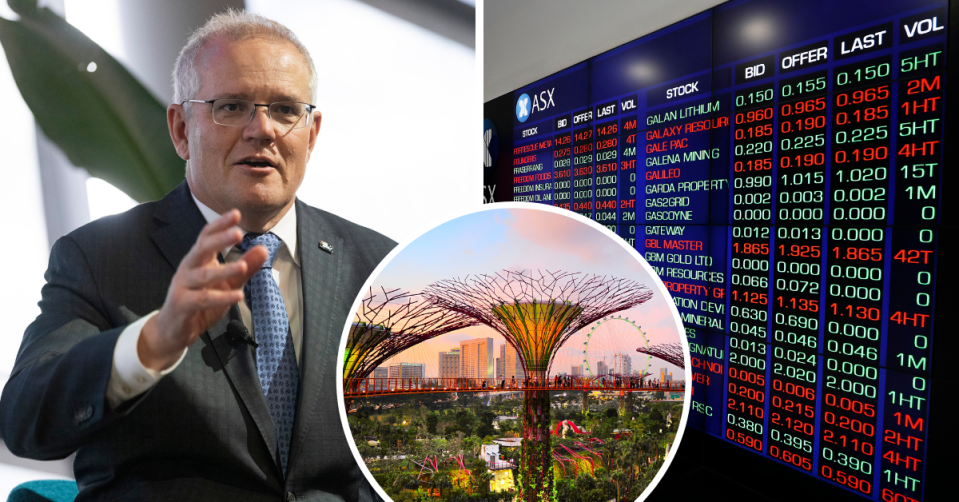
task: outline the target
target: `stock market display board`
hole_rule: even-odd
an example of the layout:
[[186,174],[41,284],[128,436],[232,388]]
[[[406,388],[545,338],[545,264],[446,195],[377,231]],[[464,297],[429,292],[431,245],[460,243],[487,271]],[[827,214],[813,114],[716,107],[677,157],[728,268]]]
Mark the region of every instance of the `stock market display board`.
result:
[[744,0],[724,4],[507,94],[511,113],[507,125],[487,123],[486,193],[490,200],[530,201],[563,207],[607,226],[635,247],[661,276],[683,318],[692,355],[692,404],[688,426],[871,500],[923,501],[928,437],[935,292],[940,235],[943,161],[946,88],[947,1],[879,0],[864,3],[821,0]]

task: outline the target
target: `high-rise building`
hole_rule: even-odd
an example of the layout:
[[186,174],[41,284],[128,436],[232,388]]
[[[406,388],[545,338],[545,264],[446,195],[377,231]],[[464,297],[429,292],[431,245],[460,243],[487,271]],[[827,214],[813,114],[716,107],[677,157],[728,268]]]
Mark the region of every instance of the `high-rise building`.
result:
[[425,364],[419,363],[411,363],[401,362],[403,363],[394,364],[389,366],[389,378],[425,378]]
[[493,356],[493,338],[480,338],[460,342],[460,377],[467,378],[493,378],[495,370]]
[[628,376],[632,375],[631,361],[631,357],[624,353],[619,353],[614,355],[613,366],[613,373],[620,375]]
[[505,350],[506,344],[500,346],[499,356],[496,360],[496,378],[501,379],[505,378],[506,372],[506,363]]
[[582,377],[583,375],[583,365],[573,365],[575,366],[571,366],[571,370],[570,375],[576,377]]
[[673,380],[671,372],[667,372],[665,368],[661,368],[661,377],[660,381],[663,382],[670,382]]
[[505,371],[504,379],[511,379],[514,377],[518,380],[525,379],[526,375],[521,361],[516,350],[512,345],[506,344],[504,347]]
[[597,376],[601,375],[605,375],[609,373],[609,368],[605,361],[597,361],[596,367],[593,374]]
[[447,352],[439,352],[439,378],[460,378],[460,349],[454,349]]
[[381,366],[374,369],[373,374],[373,378],[377,380],[374,381],[374,386],[375,390],[381,390],[386,389],[386,383],[385,379],[389,377],[389,372],[388,368],[384,366]]

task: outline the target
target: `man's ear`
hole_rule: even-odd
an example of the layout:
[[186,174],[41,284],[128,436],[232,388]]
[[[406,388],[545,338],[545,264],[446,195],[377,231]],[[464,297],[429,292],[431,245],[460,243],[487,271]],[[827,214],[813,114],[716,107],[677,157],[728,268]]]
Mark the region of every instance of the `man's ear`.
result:
[[176,104],[168,105],[167,114],[168,127],[173,144],[178,154],[182,159],[186,160],[190,159],[189,152],[187,125],[185,118],[185,111],[182,105]]
[[320,111],[313,111],[313,121],[310,126],[310,135],[308,147],[308,152],[307,160],[309,160],[310,156],[315,145],[319,130],[321,125],[322,115]]

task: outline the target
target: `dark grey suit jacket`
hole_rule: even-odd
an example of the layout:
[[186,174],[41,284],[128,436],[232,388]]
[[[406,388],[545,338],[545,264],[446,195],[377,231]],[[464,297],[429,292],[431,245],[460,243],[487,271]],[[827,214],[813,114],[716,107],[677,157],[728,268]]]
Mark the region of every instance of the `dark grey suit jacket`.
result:
[[[40,302],[41,313],[27,329],[11,376],[0,397],[0,435],[13,454],[38,459],[64,458],[76,450],[74,468],[81,495],[76,500],[288,500],[292,492],[297,500],[369,501],[372,493],[350,451],[342,427],[336,399],[336,365],[340,338],[356,295],[379,261],[395,246],[395,242],[375,232],[296,200],[298,243],[302,276],[303,322],[299,393],[287,477],[282,477],[273,423],[255,371],[253,348],[230,340],[225,333],[228,320],[240,318],[236,307],[191,346],[180,366],[145,393],[112,411],[105,399],[115,343],[125,326],[162,305],[173,274],[206,223],[184,182],[160,201],[140,205],[126,213],[97,220],[58,240],[53,247]],[[321,240],[334,246],[331,254],[318,247]]]

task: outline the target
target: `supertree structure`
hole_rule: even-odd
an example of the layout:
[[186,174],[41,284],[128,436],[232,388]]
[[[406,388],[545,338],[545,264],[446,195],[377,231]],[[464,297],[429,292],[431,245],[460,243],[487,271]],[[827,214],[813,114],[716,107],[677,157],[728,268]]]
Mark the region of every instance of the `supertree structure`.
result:
[[[540,387],[547,381],[547,375],[556,352],[572,334],[609,314],[630,308],[648,301],[653,295],[652,291],[635,281],[612,277],[560,271],[504,271],[492,274],[440,281],[427,287],[422,294],[433,304],[470,317],[496,330],[518,351],[530,385]],[[550,433],[549,390],[525,390],[524,395],[524,432],[518,484],[518,500],[526,502],[543,502],[555,499],[553,483],[552,456]]]
[[437,336],[477,324],[476,320],[462,314],[435,306],[414,294],[381,288],[383,292],[376,294],[371,291],[363,300],[355,314],[348,338],[345,352],[344,379],[345,389],[350,389],[349,384],[367,379],[374,369],[391,357],[417,344]]
[[637,352],[643,353],[663,360],[679,367],[685,369],[683,350],[681,343],[669,343],[665,344],[661,344],[648,347],[644,347],[636,348]]

